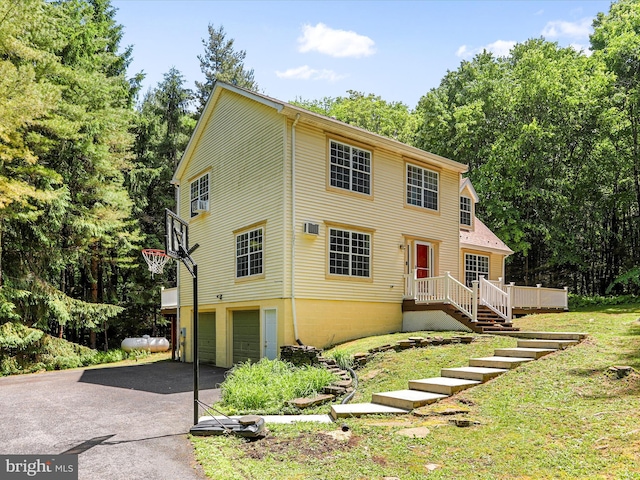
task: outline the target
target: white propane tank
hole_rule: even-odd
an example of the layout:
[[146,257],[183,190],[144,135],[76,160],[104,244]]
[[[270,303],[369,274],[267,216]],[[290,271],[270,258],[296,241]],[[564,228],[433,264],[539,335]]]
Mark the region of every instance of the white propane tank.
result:
[[167,351],[170,347],[169,341],[163,337],[154,337],[152,338],[145,334],[142,338],[125,338],[121,344],[121,349],[127,352],[134,350],[148,350],[153,353]]
[[170,346],[169,342],[165,337],[161,337],[148,338],[149,350],[153,353],[159,352],[163,352],[169,350]]

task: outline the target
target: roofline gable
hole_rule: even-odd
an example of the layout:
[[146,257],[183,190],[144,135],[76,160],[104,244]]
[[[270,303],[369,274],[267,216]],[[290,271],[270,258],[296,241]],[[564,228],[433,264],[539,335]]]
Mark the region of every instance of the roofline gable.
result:
[[474,188],[469,178],[465,178],[461,179],[460,185],[460,189],[459,191],[461,195],[464,190],[465,190],[465,188],[469,190],[475,203],[479,203],[479,198],[477,193]]
[[[456,161],[429,152],[396,140],[338,120],[331,117],[313,112],[289,103],[285,102],[220,81],[216,81],[211,94],[198,121],[181,159],[174,173],[171,183],[178,184],[209,119],[222,92],[226,90],[237,94],[271,108],[293,120],[298,114],[303,122],[320,127],[329,131],[348,130],[350,136],[357,140],[363,140],[373,144],[377,147],[401,153],[418,161],[431,161],[463,174],[468,171],[468,166]],[[345,136],[345,132],[340,134]]]
[[192,134],[180,161],[177,166],[171,181],[172,184],[179,184],[179,179],[182,175],[197,143],[200,138],[217,102],[223,90],[232,92],[276,110],[280,114],[284,107],[284,103],[280,103],[274,100],[256,93],[219,81],[215,81],[212,92],[207,102]]

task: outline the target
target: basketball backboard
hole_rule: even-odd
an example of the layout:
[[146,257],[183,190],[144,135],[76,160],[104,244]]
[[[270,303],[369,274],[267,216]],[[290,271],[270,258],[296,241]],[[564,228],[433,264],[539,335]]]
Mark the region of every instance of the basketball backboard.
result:
[[165,211],[165,223],[166,227],[165,240],[165,252],[170,257],[179,260],[185,258],[189,250],[188,233],[188,224],[176,214],[167,208]]

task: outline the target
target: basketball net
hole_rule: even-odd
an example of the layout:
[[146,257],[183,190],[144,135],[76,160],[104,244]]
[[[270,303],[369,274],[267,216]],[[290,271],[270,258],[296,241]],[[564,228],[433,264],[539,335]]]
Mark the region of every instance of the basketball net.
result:
[[148,265],[149,270],[152,274],[159,274],[163,273],[164,266],[170,258],[165,252],[164,250],[154,249],[143,249],[142,253]]

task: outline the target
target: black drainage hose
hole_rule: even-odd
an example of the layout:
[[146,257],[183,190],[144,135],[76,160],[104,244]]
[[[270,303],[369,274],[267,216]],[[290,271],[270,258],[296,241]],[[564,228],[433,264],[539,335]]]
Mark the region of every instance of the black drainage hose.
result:
[[353,386],[353,391],[342,400],[341,404],[347,404],[355,394],[358,386],[358,380],[357,376],[355,372],[351,367],[346,367],[354,381]]

